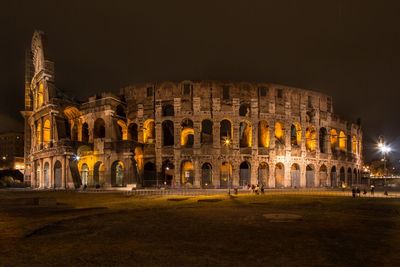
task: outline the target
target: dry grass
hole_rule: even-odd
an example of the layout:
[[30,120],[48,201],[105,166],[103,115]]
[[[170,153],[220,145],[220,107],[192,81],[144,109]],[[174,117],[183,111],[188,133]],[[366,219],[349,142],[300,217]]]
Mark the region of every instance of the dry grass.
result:
[[[199,197],[129,197],[119,194],[101,194],[50,192],[0,192],[0,201],[5,198],[56,197],[58,205],[53,207],[27,206],[0,206],[0,266],[52,265],[63,266],[220,266],[234,265],[239,266],[396,266],[400,259],[400,204],[395,199],[355,199],[338,197],[284,196],[249,196],[229,197],[225,196]],[[276,214],[288,213],[302,216],[300,220],[278,223],[266,219],[264,215],[269,213]]]

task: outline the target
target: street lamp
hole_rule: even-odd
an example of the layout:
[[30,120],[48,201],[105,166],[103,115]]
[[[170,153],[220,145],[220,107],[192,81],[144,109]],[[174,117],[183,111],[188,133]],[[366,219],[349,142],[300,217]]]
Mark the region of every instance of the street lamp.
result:
[[386,164],[387,158],[386,160],[387,154],[391,152],[391,147],[385,144],[384,139],[381,135],[379,138],[379,140],[378,147],[381,152],[383,156],[383,157],[382,161],[384,162],[384,166],[383,175],[386,176],[387,176],[387,168]]
[[[230,175],[231,169],[229,157],[228,158],[228,195],[230,195],[231,194],[230,189],[231,189],[230,186],[231,188]],[[223,142],[224,146],[227,147],[228,151],[230,152],[230,149],[229,150],[231,143],[231,139],[230,141],[229,137],[226,137]],[[230,154],[229,152],[229,156]]]

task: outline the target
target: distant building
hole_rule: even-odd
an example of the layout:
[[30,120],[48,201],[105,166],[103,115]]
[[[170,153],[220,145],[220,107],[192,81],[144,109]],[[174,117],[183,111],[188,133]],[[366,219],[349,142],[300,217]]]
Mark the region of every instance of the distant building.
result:
[[0,133],[0,170],[11,169],[15,169],[23,171],[24,167],[24,134],[19,132],[6,132],[4,133]]
[[221,188],[245,186],[249,184],[260,184],[267,188],[335,187],[360,183],[360,174],[362,166],[362,147],[363,133],[359,123],[352,123],[338,117],[333,111],[333,102],[330,96],[314,91],[267,83],[212,81],[153,82],[133,85],[122,89],[119,96],[108,93],[98,94],[83,102],[77,102],[66,96],[55,85],[54,63],[48,60],[43,32],[35,32],[32,41],[32,48],[27,57],[25,88],[25,109],[22,113],[25,119],[25,181],[35,188],[78,188],[83,185],[92,186],[116,187],[132,185],[150,187],[163,185],[174,187]]

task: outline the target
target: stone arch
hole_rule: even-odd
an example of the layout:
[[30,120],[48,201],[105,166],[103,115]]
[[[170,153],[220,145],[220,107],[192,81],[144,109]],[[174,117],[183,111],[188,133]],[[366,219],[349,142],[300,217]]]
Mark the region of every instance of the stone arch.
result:
[[308,126],[310,127],[307,127],[305,136],[306,140],[306,147],[307,151],[312,152],[313,152],[316,150],[317,144],[317,135],[314,127],[312,126]]
[[275,144],[278,146],[285,146],[285,129],[282,123],[278,121],[275,124],[275,132],[274,130],[275,136]]
[[227,188],[232,185],[232,166],[230,163],[226,162],[222,162],[221,166],[220,167],[220,188]]
[[162,122],[162,142],[163,146],[173,146],[174,144],[174,125],[172,121],[170,120],[166,120]]
[[155,141],[155,123],[153,119],[147,119],[143,124],[143,139],[144,143],[149,144],[153,144]]
[[117,140],[127,140],[128,138],[128,131],[126,123],[124,120],[118,119],[120,120],[117,120],[116,130],[117,130],[116,134]]
[[347,152],[350,153],[352,152],[352,142],[351,135],[347,135],[346,144]]
[[352,152],[353,154],[357,154],[358,153],[357,144],[357,139],[356,135],[353,135],[352,138]]
[[301,128],[300,124],[296,122],[291,125],[291,146],[295,147],[299,147],[301,144]]
[[111,166],[111,185],[114,186],[123,186],[124,184],[124,165],[122,161],[116,160],[118,161],[114,161]]
[[333,129],[333,127],[330,131],[330,138],[331,152],[333,153],[337,150],[338,146],[338,135],[336,129]]
[[138,142],[138,125],[135,123],[130,123],[128,129],[128,139],[134,141]]
[[81,179],[82,185],[88,185],[89,183],[89,168],[87,164],[85,162],[83,165],[82,163],[81,170]]
[[301,186],[300,181],[300,177],[301,171],[300,173],[300,168],[299,164],[295,163],[293,165],[292,163],[290,175],[291,177],[291,186],[294,188],[300,188]]
[[82,124],[81,137],[81,141],[84,142],[89,142],[89,127],[87,123],[86,122]]
[[319,172],[319,185],[320,187],[324,187],[328,186],[328,173],[327,168],[323,163],[320,167]]
[[241,186],[245,186],[251,184],[251,166],[249,162],[245,161],[244,161],[240,164],[239,171],[240,169],[239,178],[239,185]]
[[313,165],[311,164],[310,164],[306,166],[306,187],[309,188],[314,187],[315,185],[315,169]]
[[181,146],[189,148],[193,147],[194,143],[194,125],[192,120],[190,119],[184,119],[181,123]]
[[259,185],[265,187],[269,187],[269,166],[266,162],[262,162],[259,164],[258,171],[258,177],[257,181]]
[[319,133],[319,144],[320,152],[323,153],[328,153],[328,146],[327,148],[328,140],[328,136],[326,128],[322,127],[321,126]]
[[207,188],[211,186],[212,186],[213,181],[212,176],[212,166],[210,163],[206,162],[207,163],[203,163],[201,170],[202,170],[201,179],[201,187],[203,188]]
[[275,166],[275,187],[277,188],[281,188],[285,186],[284,183],[284,172],[285,174],[284,165],[281,163],[277,163]]
[[50,166],[49,162],[45,162],[43,170],[43,187],[46,188],[50,188]]
[[157,184],[156,171],[156,167],[154,163],[150,161],[144,164],[143,181],[143,186],[146,187],[154,186]]
[[339,138],[338,136],[339,142],[339,147],[340,151],[346,151],[346,136],[344,132],[342,131],[339,132]]
[[225,119],[220,122],[220,137],[222,142],[224,142],[224,140],[232,140],[232,125],[230,121],[226,119]]
[[211,120],[207,119],[206,119],[201,122],[201,143],[204,144],[212,144],[213,142],[213,123]]
[[340,186],[342,187],[346,186],[346,178],[345,169],[346,168],[342,167],[340,169],[340,178],[339,176],[340,182]]
[[58,160],[57,160],[54,165],[54,188],[58,188],[62,187],[62,165],[60,161]]
[[101,118],[97,118],[94,124],[93,134],[93,138],[105,138],[106,134],[106,132],[105,121]]
[[330,183],[331,187],[337,187],[337,173],[336,166],[332,166],[330,176]]
[[93,177],[93,183],[95,186],[99,185],[104,182],[105,168],[105,166],[103,162],[99,161],[94,164]]
[[258,146],[260,147],[269,148],[270,144],[270,132],[268,124],[266,121],[262,120],[263,121],[259,121],[258,128]]
[[239,134],[239,141],[240,147],[251,147],[252,145],[252,130],[251,123],[246,121],[242,121],[241,123],[240,121]]
[[49,119],[47,119],[44,121],[43,128],[43,143],[47,145],[48,144],[50,143],[51,139],[51,124]]
[[250,117],[251,115],[251,108],[249,103],[242,103],[239,108],[239,116],[241,116]]
[[171,104],[164,104],[162,107],[162,116],[174,116],[174,106]]
[[174,179],[174,175],[175,171],[174,168],[174,164],[168,159],[162,162],[162,172],[163,182],[164,186],[172,186],[172,183]]
[[41,82],[39,85],[37,92],[37,106],[36,104],[37,108],[38,108],[42,107],[44,103],[44,93],[45,95],[44,88],[44,84]]
[[184,185],[193,185],[194,179],[194,166],[192,161],[190,160],[183,160],[181,164],[181,184]]

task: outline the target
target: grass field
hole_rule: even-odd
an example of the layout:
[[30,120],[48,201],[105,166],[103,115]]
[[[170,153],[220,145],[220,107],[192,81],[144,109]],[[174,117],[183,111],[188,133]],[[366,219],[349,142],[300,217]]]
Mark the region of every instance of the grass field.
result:
[[[258,266],[398,266],[400,261],[400,204],[398,199],[331,197],[298,195],[294,196],[244,195],[229,197],[225,195],[204,197],[138,197],[107,193],[23,192],[11,192],[1,191],[0,198],[0,266],[36,266],[41,265],[64,266]],[[44,206],[24,205],[9,205],[13,198],[43,197],[56,198],[57,205]]]

